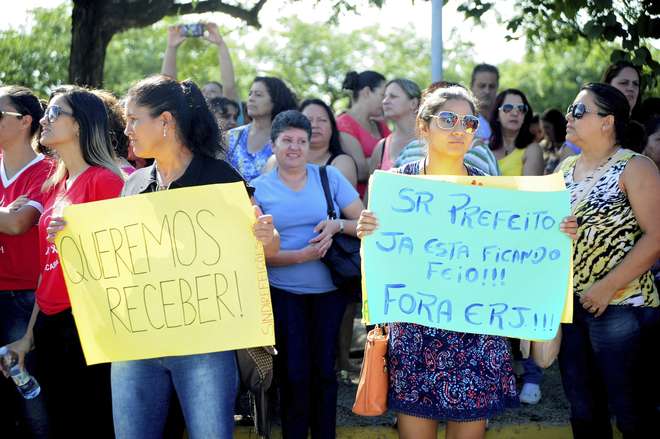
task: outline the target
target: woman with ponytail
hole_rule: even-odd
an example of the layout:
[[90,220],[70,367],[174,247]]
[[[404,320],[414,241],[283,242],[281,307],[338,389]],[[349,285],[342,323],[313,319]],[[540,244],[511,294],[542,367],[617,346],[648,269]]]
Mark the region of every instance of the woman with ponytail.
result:
[[[154,164],[136,171],[127,181],[122,192],[123,196],[202,185],[221,183],[244,182],[248,193],[251,197],[253,190],[233,167],[223,160],[216,159],[223,151],[221,134],[217,123],[197,85],[189,80],[179,82],[166,76],[154,76],[138,82],[129,90],[126,101],[126,133],[137,157],[154,158]],[[112,389],[114,421],[117,437],[124,439],[154,439],[163,437],[171,397],[175,394],[182,408],[189,438],[231,438],[233,431],[233,407],[238,385],[238,373],[234,350],[211,353],[118,362],[112,363]],[[264,246],[266,257],[279,252],[279,239],[274,229],[270,215],[264,215],[255,207],[257,218],[253,233]]]
[[380,73],[373,71],[364,71],[360,73],[352,71],[346,74],[342,87],[351,92],[351,107],[337,118],[337,125],[340,132],[340,138],[344,151],[354,159],[358,168],[358,179],[361,183],[357,186],[359,192],[362,197],[365,191],[370,169],[368,160],[371,156],[380,140],[392,134],[383,120],[383,103],[385,87],[385,77]]
[[[32,149],[39,127],[39,121],[43,116],[42,104],[30,89],[17,86],[0,87],[0,318],[0,347],[21,337],[27,328],[34,305],[34,297],[39,275],[39,248],[37,223],[45,202],[41,188],[49,173],[51,163]],[[45,434],[46,420],[43,408],[43,396],[27,401],[17,393],[11,380],[0,380],[0,400],[7,402],[7,410],[0,410],[0,430],[9,437],[17,437],[24,434],[34,437],[41,437]],[[27,357],[27,370],[40,379],[34,363],[33,355]],[[21,432],[15,430],[17,424],[21,426]]]
[[25,335],[10,347],[18,353],[22,363],[26,353],[34,347],[37,352],[37,369],[41,372],[40,382],[49,413],[53,437],[86,437],[113,438],[110,389],[110,369],[108,364],[86,365],[72,313],[69,297],[54,241],[56,233],[63,228],[62,211],[65,205],[91,202],[119,196],[123,183],[123,175],[116,164],[110,137],[107,112],[101,99],[90,92],[75,86],[57,88],[51,95],[41,123],[40,143],[55,152],[57,157],[55,169],[43,185],[46,196],[38,226],[40,265],[40,279],[36,292],[36,303]]

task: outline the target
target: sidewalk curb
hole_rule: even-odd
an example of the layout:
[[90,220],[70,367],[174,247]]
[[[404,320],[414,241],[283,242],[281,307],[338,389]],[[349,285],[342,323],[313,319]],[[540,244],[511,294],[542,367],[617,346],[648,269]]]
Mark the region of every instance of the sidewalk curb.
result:
[[[546,425],[538,423],[531,423],[529,424],[499,426],[493,427],[488,430],[486,436],[487,439],[572,439],[572,435],[570,425]],[[382,426],[366,426],[362,427],[338,427],[336,439],[398,439],[397,431],[394,428]],[[250,427],[239,427],[235,429],[234,439],[259,439]],[[282,439],[281,431],[278,427],[273,429],[272,439]],[[614,438],[619,439],[623,438],[616,428],[614,430]],[[444,428],[440,428],[438,438],[444,438]]]

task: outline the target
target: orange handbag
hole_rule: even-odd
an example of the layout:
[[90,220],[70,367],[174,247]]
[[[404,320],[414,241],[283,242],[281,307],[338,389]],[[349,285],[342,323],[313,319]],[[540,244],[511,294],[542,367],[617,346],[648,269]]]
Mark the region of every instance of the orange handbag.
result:
[[355,414],[363,416],[378,416],[384,414],[387,409],[388,381],[387,360],[387,348],[389,335],[388,331],[384,326],[377,326],[368,333],[365,346],[364,357],[360,375],[360,379],[357,390],[356,397],[352,410]]

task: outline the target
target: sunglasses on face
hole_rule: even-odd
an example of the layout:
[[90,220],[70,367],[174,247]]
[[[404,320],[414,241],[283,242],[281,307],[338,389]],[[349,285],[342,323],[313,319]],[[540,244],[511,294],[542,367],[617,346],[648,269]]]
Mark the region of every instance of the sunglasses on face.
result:
[[435,122],[435,124],[438,128],[448,130],[452,129],[457,125],[460,119],[463,130],[470,135],[475,132],[479,125],[479,120],[476,116],[470,115],[466,115],[461,117],[456,113],[447,111],[443,111],[435,115],[431,115]]
[[23,114],[15,112],[9,111],[0,111],[0,120],[1,120],[6,116],[14,116],[20,119],[23,117]]
[[527,105],[523,104],[504,104],[498,108],[505,113],[509,113],[515,109],[520,113],[524,115],[527,111]]
[[603,117],[608,115],[607,113],[596,111],[589,110],[586,105],[580,102],[581,103],[572,104],[567,108],[566,115],[571,115],[575,119],[581,119],[585,114],[589,113],[593,113]]
[[62,115],[67,115],[73,117],[73,113],[63,110],[60,106],[56,105],[48,106],[44,112],[44,116],[49,123],[53,123]]

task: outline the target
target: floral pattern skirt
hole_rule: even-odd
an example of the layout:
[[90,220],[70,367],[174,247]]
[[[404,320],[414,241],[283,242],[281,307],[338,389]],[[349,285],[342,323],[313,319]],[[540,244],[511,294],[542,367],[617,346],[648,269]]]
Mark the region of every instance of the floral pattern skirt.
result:
[[515,379],[512,368],[512,358],[506,341],[503,337],[455,332],[406,323],[392,323],[390,327],[390,340],[388,348],[389,387],[388,398],[389,409],[402,414],[442,421],[467,422],[491,418],[506,409],[518,405]]

